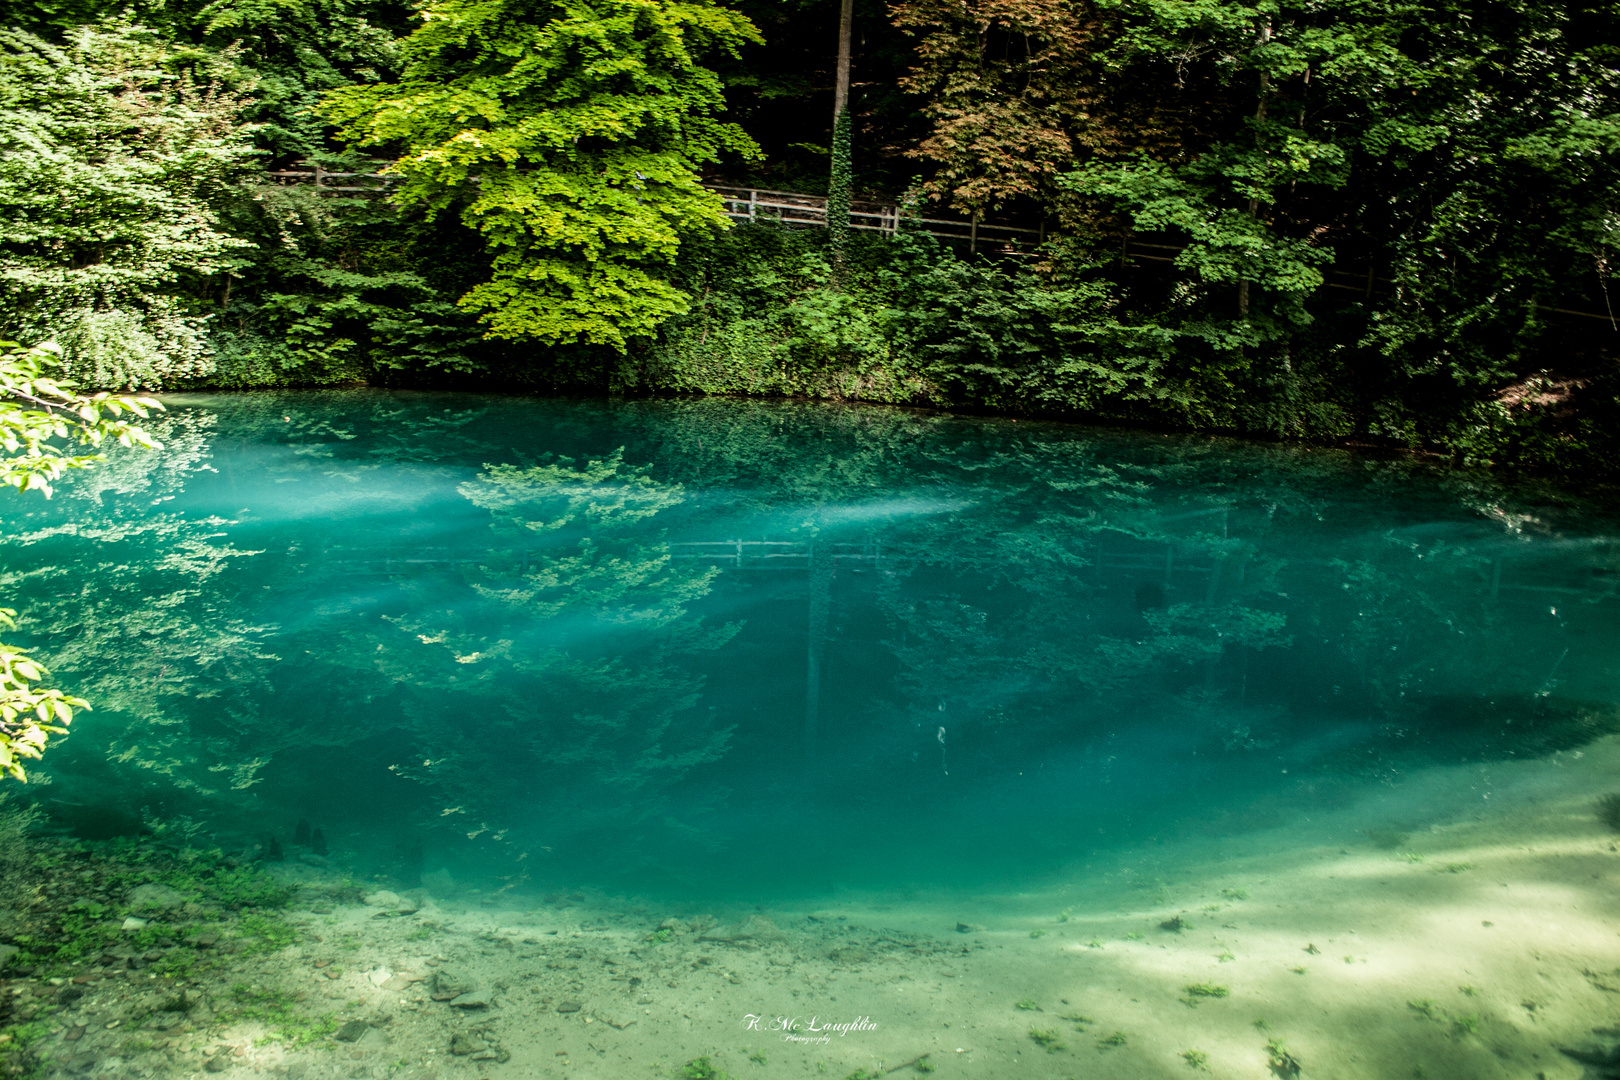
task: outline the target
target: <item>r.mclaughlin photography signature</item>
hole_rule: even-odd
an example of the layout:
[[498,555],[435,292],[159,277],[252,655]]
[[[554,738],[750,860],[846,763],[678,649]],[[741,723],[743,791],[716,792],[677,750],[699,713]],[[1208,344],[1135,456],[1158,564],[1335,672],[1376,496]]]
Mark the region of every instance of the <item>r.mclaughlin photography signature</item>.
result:
[[825,1021],[818,1014],[811,1017],[756,1014],[745,1014],[742,1021],[746,1030],[778,1033],[781,1041],[826,1044],[835,1035],[841,1038],[851,1033],[877,1030],[878,1026],[869,1016],[860,1016],[853,1020],[839,1022]]

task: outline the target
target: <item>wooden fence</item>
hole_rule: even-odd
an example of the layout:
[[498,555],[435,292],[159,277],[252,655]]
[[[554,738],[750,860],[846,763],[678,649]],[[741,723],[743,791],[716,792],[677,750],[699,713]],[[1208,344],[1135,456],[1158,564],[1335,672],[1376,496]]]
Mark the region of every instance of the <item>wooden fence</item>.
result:
[[[903,226],[946,239],[966,240],[975,252],[981,240],[1004,244],[1008,253],[1019,253],[1019,244],[1038,244],[1045,240],[1045,227],[1029,228],[984,221],[976,215],[969,219],[905,217],[898,202],[866,199],[851,199],[851,228],[893,236]],[[771,190],[704,183],[722,197],[725,215],[740,222],[776,221],[789,226],[826,227],[826,197]],[[268,172],[279,184],[311,184],[322,193],[380,193],[399,180],[397,174],[370,172],[333,172],[312,163],[305,167]],[[1173,263],[1186,245],[1129,237],[1121,246],[1122,263],[1158,262]],[[1376,276],[1373,266],[1361,271],[1330,269],[1325,275],[1324,288],[1357,292],[1370,299],[1377,285],[1394,283]],[[1537,304],[1538,310],[1603,321],[1620,332],[1615,315]]]
[[[867,199],[851,200],[851,228],[893,235],[904,227],[948,239],[966,240],[975,250],[980,240],[1008,243],[1022,241],[1038,243],[1044,240],[1044,227],[1031,228],[984,221],[976,215],[967,219],[906,217],[898,202]],[[773,221],[792,226],[821,227],[827,226],[826,197],[789,192],[704,183],[722,197],[725,214],[734,220],[752,222]],[[321,193],[382,193],[400,178],[395,174],[371,172],[333,172],[313,163],[307,166],[268,172],[280,185],[311,184]]]
[[[976,215],[966,220],[904,215],[902,206],[896,202],[866,199],[851,199],[851,228],[892,235],[904,228],[927,233],[943,238],[965,240],[975,248],[981,239],[989,241],[1039,243],[1044,240],[1044,227],[1029,228],[984,221]],[[751,222],[775,221],[788,225],[825,227],[827,223],[826,198],[789,192],[704,183],[707,187],[721,195],[726,214],[734,220]]]

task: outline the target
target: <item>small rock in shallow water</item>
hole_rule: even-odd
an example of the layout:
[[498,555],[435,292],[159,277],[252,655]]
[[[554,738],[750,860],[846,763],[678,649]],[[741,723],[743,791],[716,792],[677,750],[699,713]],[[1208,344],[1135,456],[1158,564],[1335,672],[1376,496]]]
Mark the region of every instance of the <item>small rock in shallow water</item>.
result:
[[449,1004],[454,1007],[467,1009],[488,1008],[492,1001],[492,993],[487,990],[478,990],[462,994],[451,1000]]
[[370,906],[397,910],[402,902],[398,895],[390,891],[380,890],[363,898],[365,904]]
[[582,1007],[580,1003],[572,1001],[563,1001],[557,1007],[557,1013],[576,1013],[580,1011]]
[[468,1056],[482,1049],[483,1045],[481,1041],[469,1037],[463,1034],[457,1034],[452,1038],[449,1049],[451,1054],[457,1056]]
[[333,1035],[336,1040],[346,1042],[355,1042],[365,1034],[369,1028],[369,1024],[361,1020],[349,1020]]
[[127,931],[137,930],[145,928],[148,924],[149,920],[129,916],[122,923],[121,929]]
[[449,1001],[475,989],[472,981],[447,970],[442,969],[435,972],[431,984],[430,996],[436,1001]]

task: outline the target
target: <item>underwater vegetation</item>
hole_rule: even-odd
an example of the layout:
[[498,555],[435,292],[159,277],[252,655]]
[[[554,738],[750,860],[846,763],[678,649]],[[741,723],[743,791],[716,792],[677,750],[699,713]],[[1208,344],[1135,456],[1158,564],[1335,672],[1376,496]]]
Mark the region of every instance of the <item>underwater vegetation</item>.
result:
[[[1415,999],[1408,1002],[1408,1008],[1422,1017],[1447,1027],[1450,1035],[1455,1038],[1477,1033],[1480,1018],[1478,1014],[1450,1014],[1441,1009],[1437,1002],[1427,999]],[[1459,990],[1471,998],[1476,993],[1473,987],[1463,987]]]
[[1300,1076],[1303,1067],[1301,1062],[1287,1049],[1284,1039],[1273,1038],[1268,1041],[1265,1048],[1268,1059],[1268,1068],[1278,1077],[1287,1080]]
[[1229,986],[1204,983],[1187,984],[1183,989],[1186,996],[1181,999],[1184,1004],[1195,1008],[1203,1001],[1226,998],[1230,993]]
[[37,1052],[38,1044],[44,1040],[48,1033],[48,1024],[41,1022],[27,1022],[6,1026],[0,1026],[0,1078],[7,1080],[36,1076],[43,1063]]
[[333,1012],[313,1014],[301,1007],[305,995],[276,988],[268,988],[239,983],[231,987],[230,995],[231,1005],[227,1014],[232,1019],[261,1021],[274,1038],[289,1048],[301,1048],[315,1044],[338,1031],[340,1024]]
[[1599,820],[1612,831],[1620,832],[1620,792],[1605,794],[1595,802],[1595,810]]

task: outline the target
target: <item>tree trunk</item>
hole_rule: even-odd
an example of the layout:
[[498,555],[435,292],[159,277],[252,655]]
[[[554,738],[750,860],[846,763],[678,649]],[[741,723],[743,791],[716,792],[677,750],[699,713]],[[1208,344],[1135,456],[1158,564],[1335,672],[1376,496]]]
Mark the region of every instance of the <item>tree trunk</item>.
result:
[[[1267,113],[1267,101],[1270,89],[1269,75],[1262,70],[1259,76],[1258,102],[1255,117],[1257,123],[1265,120]],[[1246,278],[1239,281],[1238,298],[1238,309],[1240,318],[1247,319],[1250,305],[1250,282]],[[1257,47],[1268,44],[1272,36],[1272,29],[1269,17],[1257,35]],[[1259,219],[1259,199],[1251,199],[1248,208],[1249,215],[1253,218]],[[1255,132],[1256,144],[1260,145],[1260,134],[1257,128]]]
[[852,190],[852,121],[848,109],[850,82],[853,0],[842,0],[835,85],[831,170],[826,210],[834,288],[841,287],[846,259],[850,227],[849,209]]
[[840,20],[833,115],[835,126],[839,117],[847,109],[850,85],[852,24],[853,18],[853,0],[842,0]]

